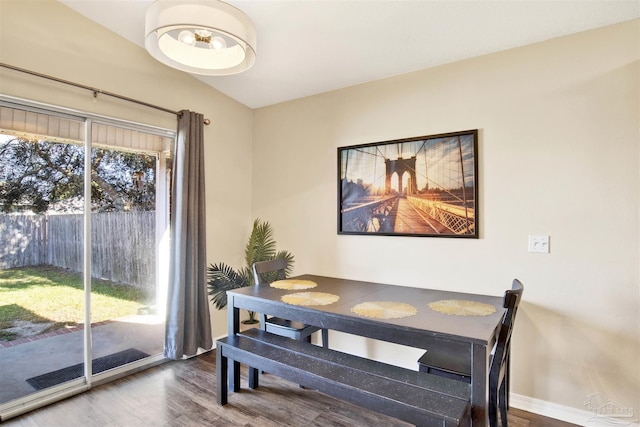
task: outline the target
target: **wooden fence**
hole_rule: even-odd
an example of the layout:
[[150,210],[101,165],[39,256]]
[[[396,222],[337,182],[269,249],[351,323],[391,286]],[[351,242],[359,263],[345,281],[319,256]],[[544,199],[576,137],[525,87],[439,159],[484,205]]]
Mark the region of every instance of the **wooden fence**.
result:
[[[99,278],[127,284],[151,291],[155,291],[155,212],[119,212],[117,213],[97,213],[91,215],[92,251],[91,275],[95,278]],[[44,265],[51,265],[79,272],[83,270],[83,214],[55,215],[12,215],[0,215],[0,269]]]

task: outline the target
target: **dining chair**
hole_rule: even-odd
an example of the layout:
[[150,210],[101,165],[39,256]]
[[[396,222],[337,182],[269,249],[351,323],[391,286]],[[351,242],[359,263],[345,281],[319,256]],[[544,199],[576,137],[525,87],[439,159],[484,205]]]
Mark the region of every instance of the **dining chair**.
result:
[[[321,329],[322,341],[323,348],[328,348],[328,330],[310,325],[277,317],[269,317],[261,312],[259,315],[261,329],[271,333],[301,341],[311,342],[311,335]],[[267,261],[257,262],[253,264],[253,273],[256,286],[266,284],[276,280],[281,280],[286,278],[285,272],[288,262],[286,259],[276,259]]]
[[[524,288],[522,284],[518,279],[513,279],[512,288],[505,292],[503,300],[503,306],[506,310],[502,319],[497,340],[492,352],[489,370],[489,407],[488,407],[490,426],[494,427],[498,426],[498,407],[500,411],[501,425],[507,427],[507,411],[509,403],[509,383],[511,338],[517,310]],[[420,371],[432,374],[456,379],[471,383],[471,355],[469,345],[464,346],[458,343],[452,343],[445,346],[440,346],[436,349],[428,350],[418,361]]]

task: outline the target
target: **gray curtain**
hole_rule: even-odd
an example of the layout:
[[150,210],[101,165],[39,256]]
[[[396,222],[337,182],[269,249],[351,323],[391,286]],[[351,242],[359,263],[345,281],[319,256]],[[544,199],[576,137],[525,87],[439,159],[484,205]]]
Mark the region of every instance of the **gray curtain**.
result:
[[195,355],[199,349],[209,350],[213,347],[209,306],[206,283],[206,249],[203,115],[184,110],[179,115],[177,137],[173,167],[173,179],[171,197],[171,231],[169,287],[168,291],[166,332],[164,356],[173,360]]

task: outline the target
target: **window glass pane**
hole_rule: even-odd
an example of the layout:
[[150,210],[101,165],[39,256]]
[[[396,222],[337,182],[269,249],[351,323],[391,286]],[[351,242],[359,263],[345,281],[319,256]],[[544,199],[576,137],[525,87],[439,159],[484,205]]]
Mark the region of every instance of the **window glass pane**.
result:
[[83,130],[83,122],[23,111],[13,116],[27,120],[35,119],[18,132],[14,129],[0,129],[0,239],[3,243],[0,247],[0,372],[0,404],[42,391],[83,376],[84,338],[84,287],[82,274],[84,233],[83,216],[84,147],[73,138],[47,137],[48,127],[42,123],[64,122],[67,129]]
[[158,308],[156,271],[157,255],[156,230],[159,226],[156,220],[159,153],[123,150],[120,145],[107,145],[109,141],[120,143],[126,135],[134,136],[139,141],[147,140],[145,134],[139,131],[132,132],[112,125],[94,124],[92,135],[101,137],[99,144],[92,140],[91,162],[92,166],[91,222],[92,238],[91,258],[92,262],[92,337],[95,344],[94,358],[107,358],[112,362],[107,366],[94,364],[94,373],[99,373],[103,368],[111,369],[145,357],[161,353],[163,349],[164,319]]

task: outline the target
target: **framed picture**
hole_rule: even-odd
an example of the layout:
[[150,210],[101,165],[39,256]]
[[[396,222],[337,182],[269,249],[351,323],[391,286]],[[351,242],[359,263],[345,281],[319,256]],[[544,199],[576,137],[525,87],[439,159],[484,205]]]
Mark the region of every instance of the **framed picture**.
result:
[[372,143],[338,148],[338,234],[472,238],[478,238],[477,216],[478,185],[477,130],[467,131]]

